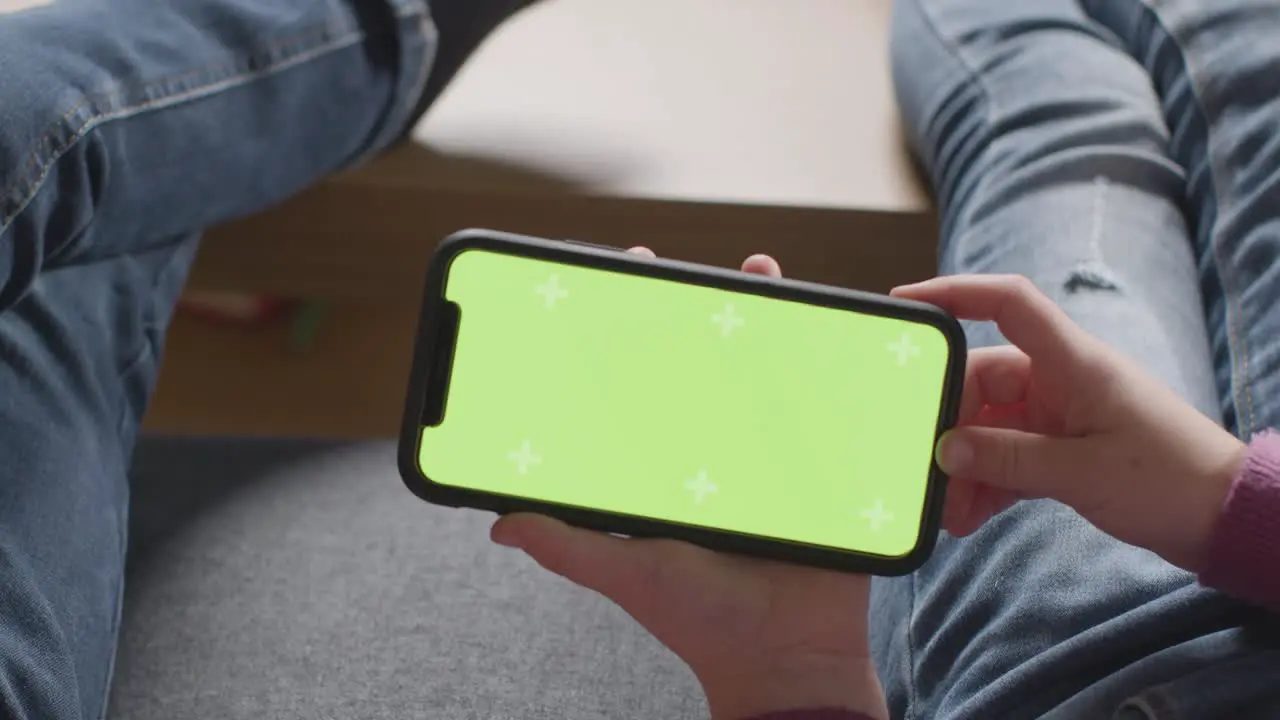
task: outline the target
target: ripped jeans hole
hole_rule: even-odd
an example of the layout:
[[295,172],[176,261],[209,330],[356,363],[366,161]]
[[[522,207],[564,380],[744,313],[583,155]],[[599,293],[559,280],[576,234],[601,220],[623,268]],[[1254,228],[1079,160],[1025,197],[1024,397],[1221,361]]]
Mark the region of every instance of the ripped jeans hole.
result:
[[1080,263],[1069,274],[1064,287],[1067,293],[1073,294],[1083,291],[1120,292],[1120,285],[1111,271],[1097,263]]

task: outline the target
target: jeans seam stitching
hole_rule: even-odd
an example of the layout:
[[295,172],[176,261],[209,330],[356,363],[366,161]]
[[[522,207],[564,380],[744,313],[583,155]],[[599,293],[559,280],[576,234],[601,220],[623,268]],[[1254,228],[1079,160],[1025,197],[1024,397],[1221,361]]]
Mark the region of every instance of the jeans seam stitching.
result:
[[[435,51],[427,51],[419,64],[412,83],[413,91],[412,97],[416,99],[422,95],[428,83],[437,58]],[[424,41],[424,49],[431,40],[428,35],[438,32],[428,8],[424,8],[424,12],[416,16],[409,16],[415,19]],[[438,37],[435,43],[435,50],[438,51]],[[412,104],[406,112],[412,113]],[[424,57],[430,54],[430,58]]]
[[1249,377],[1250,367],[1248,341],[1240,327],[1243,310],[1239,293],[1222,255],[1223,249],[1214,232],[1214,226],[1218,225],[1222,205],[1218,179],[1222,175],[1211,148],[1212,140],[1203,108],[1199,84],[1179,40],[1166,23],[1158,10],[1148,0],[1138,0],[1157,27],[1175,46],[1181,63],[1181,71],[1188,80],[1190,93],[1205,126],[1204,131],[1206,163],[1214,209],[1214,222],[1209,231],[1207,240],[1210,257],[1222,288],[1226,306],[1224,310],[1230,368],[1230,389],[1233,401],[1236,406],[1237,436],[1243,438],[1251,437],[1256,420],[1252,387]]
[[911,573],[909,584],[909,603],[907,616],[906,639],[906,646],[908,670],[907,677],[907,692],[908,702],[906,712],[906,719],[917,717],[916,712],[919,705],[919,696],[916,676],[915,632],[914,634],[917,594],[917,574]]
[[[156,356],[157,345],[152,334],[144,332],[144,341],[128,362],[116,374],[116,387],[122,387],[124,379],[136,371],[138,367],[147,360],[148,355]],[[107,720],[116,670],[117,662],[116,653],[112,652],[101,703],[102,712],[98,720]],[[125,584],[122,577],[117,596],[113,624],[113,633],[118,636],[122,627]],[[120,533],[121,557],[127,560],[129,518],[128,513],[129,505],[126,501],[126,514],[122,521]],[[120,406],[116,416],[115,432],[118,437],[122,435],[124,422],[129,411],[127,401],[121,392]],[[175,258],[171,256],[149,285],[151,292],[164,281],[166,274],[173,270]],[[155,244],[152,249],[163,247],[166,243]],[[183,237],[179,237],[175,242],[181,242]]]
[[[122,626],[125,585],[124,576],[124,566],[127,560],[129,512],[128,507],[129,503],[126,498],[124,515],[121,519],[119,531],[116,535],[120,545],[120,556],[121,560],[120,577],[115,595],[112,624],[114,633],[117,637]],[[107,720],[111,696],[111,689],[116,669],[117,659],[117,653],[112,652],[109,657],[99,720]]]
[[983,117],[984,126],[990,124],[994,108],[991,93],[982,75],[960,46],[948,35],[942,32],[936,18],[927,5],[919,0],[911,0],[919,11],[930,31],[950,55],[954,57],[964,70],[968,82],[978,88],[982,95]]
[[[36,143],[37,147],[28,154],[26,166],[39,171],[41,149],[44,144],[55,142],[57,133],[63,124],[84,109],[120,93],[124,88],[118,87],[111,90],[102,90],[87,96],[76,103],[60,117],[49,123],[44,133]],[[189,78],[209,73],[220,74],[235,70],[235,64],[221,61],[197,68],[185,70],[148,81],[138,86],[143,90],[185,80]],[[285,37],[260,49],[263,54],[270,55],[274,50],[313,34],[321,34],[334,28],[330,22]],[[20,180],[16,179],[0,193],[0,199],[15,193]],[[89,116],[88,121],[104,113]],[[116,111],[127,110],[127,106]]]
[[[399,111],[394,110],[388,114],[391,121],[383,132],[376,133],[373,144],[364,151],[357,154],[351,162],[353,166],[363,164],[386,149],[390,145],[412,134],[414,120],[414,103],[423,94],[435,65],[438,46],[435,42],[439,34],[428,6],[420,0],[411,7],[397,5],[396,20],[401,23],[412,22],[416,25],[423,43],[423,48],[412,83],[411,103]],[[402,43],[400,61],[405,61],[405,51]]]
[[[977,101],[981,109],[981,121],[980,132],[982,137],[978,149],[968,165],[973,168],[989,150],[990,130],[998,110],[992,93],[982,74],[961,47],[950,35],[943,33],[936,17],[927,4],[919,0],[910,0],[917,9],[929,31],[949,55],[953,57],[963,70],[965,84],[976,91],[978,95]],[[942,222],[944,231],[953,223],[945,219],[950,213],[949,208],[942,208],[944,216]],[[933,184],[939,188],[948,184],[946,177],[936,177]],[[932,126],[937,114],[934,113],[928,125]],[[927,134],[934,134],[930,130]]]
[[[365,38],[365,32],[331,23],[314,26],[265,45],[248,54],[249,59],[260,57],[271,58],[264,66],[237,72],[236,63],[224,61],[149,81],[135,87],[145,94],[148,90],[202,75],[210,75],[209,81],[175,92],[104,112],[94,112],[87,116],[69,136],[59,142],[64,123],[77,114],[121,92],[122,88],[99,92],[82,99],[60,117],[51,123],[28,156],[25,172],[19,174],[9,186],[0,191],[0,205],[8,198],[14,198],[12,211],[7,215],[0,211],[0,234],[4,233],[37,194],[53,168],[63,155],[92,132],[112,122],[202,99],[212,94],[272,76],[284,70],[358,43]],[[322,41],[278,57],[272,57],[287,47],[314,36]],[[42,164],[41,156],[48,156]],[[54,148],[46,153],[47,146]]]

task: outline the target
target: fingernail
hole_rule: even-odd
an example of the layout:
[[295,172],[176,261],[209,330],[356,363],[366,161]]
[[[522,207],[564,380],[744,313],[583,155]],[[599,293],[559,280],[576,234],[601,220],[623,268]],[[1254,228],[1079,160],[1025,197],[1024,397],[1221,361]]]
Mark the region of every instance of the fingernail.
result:
[[491,530],[491,539],[494,543],[504,547],[513,548],[517,548],[517,542],[514,534],[507,529],[505,525],[499,523]]
[[961,438],[956,437],[953,432],[947,432],[941,439],[938,445],[936,456],[939,467],[948,474],[956,474],[962,472],[969,464],[973,457],[973,448]]

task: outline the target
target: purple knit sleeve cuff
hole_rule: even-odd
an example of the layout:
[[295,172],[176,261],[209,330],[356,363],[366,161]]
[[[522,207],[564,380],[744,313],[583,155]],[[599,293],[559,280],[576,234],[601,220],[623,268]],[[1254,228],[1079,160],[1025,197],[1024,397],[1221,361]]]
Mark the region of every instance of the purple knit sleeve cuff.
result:
[[743,720],[874,720],[865,714],[849,710],[829,708],[821,709],[802,709],[777,712],[745,719]]
[[1212,536],[1206,566],[1200,577],[1202,583],[1245,601],[1274,610],[1280,610],[1280,554],[1280,434],[1269,431],[1258,435],[1251,442],[1244,467],[1231,488]]

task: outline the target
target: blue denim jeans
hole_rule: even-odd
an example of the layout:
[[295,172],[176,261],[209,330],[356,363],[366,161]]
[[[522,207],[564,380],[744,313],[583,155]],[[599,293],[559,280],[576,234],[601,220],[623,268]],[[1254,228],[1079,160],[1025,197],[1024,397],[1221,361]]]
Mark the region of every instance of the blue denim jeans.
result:
[[[894,79],[910,137],[933,184],[942,213],[940,268],[945,273],[1018,273],[1029,277],[1089,331],[1136,359],[1195,406],[1243,437],[1280,421],[1280,101],[1280,1],[1265,0],[896,0],[893,30]],[[1194,578],[1146,552],[1117,543],[1054,502],[1020,504],[968,539],[945,538],[928,566],[912,577],[874,583],[872,638],[895,718],[1115,718],[1122,719],[1280,718],[1280,625],[1275,616],[1241,605],[1197,585]],[[990,325],[967,327],[974,347],[1004,342]]]
[[397,140],[489,28],[521,4],[521,0],[52,0],[0,15],[0,717],[48,720],[95,719],[104,715],[120,612],[128,495],[126,468],[157,371],[166,326],[204,228],[263,208]]

